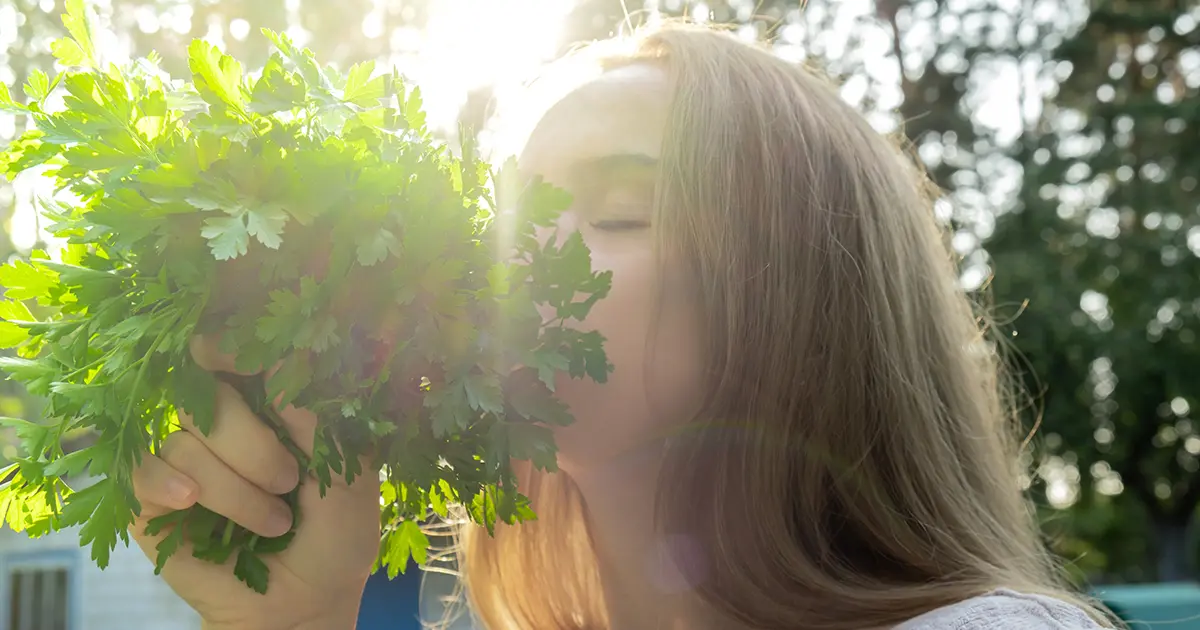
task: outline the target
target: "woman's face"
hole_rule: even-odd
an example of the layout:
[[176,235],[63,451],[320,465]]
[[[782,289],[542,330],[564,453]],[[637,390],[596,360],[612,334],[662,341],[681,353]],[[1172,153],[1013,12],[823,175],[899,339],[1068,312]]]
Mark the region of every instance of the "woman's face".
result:
[[561,215],[556,228],[559,242],[578,229],[591,252],[594,271],[612,271],[611,292],[596,304],[580,327],[601,332],[605,339],[605,350],[614,370],[605,384],[562,376],[557,385],[558,397],[569,406],[577,422],[557,432],[560,465],[568,472],[578,472],[657,445],[677,425],[690,419],[697,407],[701,384],[699,307],[683,282],[662,280],[675,276],[670,259],[663,270],[654,246],[653,201],[670,95],[668,80],[660,69],[645,64],[612,69],[569,93],[550,108],[531,135],[519,159],[522,172],[539,176],[572,194],[572,206]]

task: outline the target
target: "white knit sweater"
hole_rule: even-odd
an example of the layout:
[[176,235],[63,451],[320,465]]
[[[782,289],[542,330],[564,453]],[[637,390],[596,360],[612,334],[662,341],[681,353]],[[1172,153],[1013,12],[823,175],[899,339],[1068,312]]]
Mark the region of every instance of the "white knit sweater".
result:
[[999,590],[927,613],[898,626],[893,630],[1098,630],[1104,628],[1077,607],[1049,597],[1020,593],[1009,590]]

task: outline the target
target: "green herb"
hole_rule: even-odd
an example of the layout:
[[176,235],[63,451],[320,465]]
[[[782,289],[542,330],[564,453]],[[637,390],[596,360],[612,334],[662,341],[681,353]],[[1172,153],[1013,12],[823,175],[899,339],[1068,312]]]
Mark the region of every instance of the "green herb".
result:
[[[0,346],[16,350],[0,366],[48,404],[42,420],[4,419],[22,441],[24,455],[4,472],[0,509],[8,526],[33,536],[75,525],[101,568],[140,510],[131,489],[131,471],[178,426],[177,411],[186,409],[203,431],[212,427],[217,377],[198,368],[187,349],[193,334],[217,334],[244,368],[280,367],[269,379],[228,377],[291,449],[323,493],[336,474],[350,480],[380,471],[383,532],[378,562],[393,576],[412,558],[422,564],[427,543],[417,524],[458,504],[482,527],[533,519],[528,500],[517,490],[511,459],[528,459],[544,470],[556,467],[550,427],[573,419],[552,394],[557,373],[603,381],[610,371],[599,334],[568,327],[608,293],[610,276],[594,272],[580,235],[543,244],[533,234],[538,226],[551,226],[570,199],[543,182],[518,180],[512,160],[495,170],[477,158],[470,140],[457,157],[430,137],[418,93],[395,72],[377,74],[372,63],[355,65],[344,76],[279,34],[264,30],[277,49],[261,71],[249,77],[239,62],[199,39],[188,47],[191,83],[165,78],[153,55],[122,67],[99,65],[83,0],[68,0],[64,20],[71,35],[52,44],[65,73],[31,76],[21,104],[1,85],[0,109],[30,116],[37,125],[0,153],[0,169],[10,177],[37,167],[57,183],[55,198],[41,200],[50,231],[66,244],[54,259],[44,251],[0,268],[6,300],[0,304]],[[292,536],[263,540],[197,506],[152,520],[151,530],[173,529],[158,548],[157,569],[189,538],[196,556],[218,563],[236,557],[234,572],[252,588],[265,592],[269,577],[261,555],[282,550]],[[290,444],[268,400],[312,409],[320,418],[311,459]],[[72,453],[63,449],[64,435],[93,430],[96,442]],[[98,482],[73,491],[66,482],[86,472]],[[47,111],[47,95],[62,89],[65,107]],[[359,455],[373,456],[372,470],[360,470]]]

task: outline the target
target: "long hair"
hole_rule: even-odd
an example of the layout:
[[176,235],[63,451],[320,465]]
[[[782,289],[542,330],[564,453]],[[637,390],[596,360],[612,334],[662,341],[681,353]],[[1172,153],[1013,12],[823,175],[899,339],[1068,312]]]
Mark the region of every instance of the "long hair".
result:
[[[854,630],[895,625],[924,612],[1002,587],[1051,596],[1082,606],[1102,622],[1110,618],[1094,603],[1063,585],[1020,487],[1018,423],[1006,409],[1000,354],[986,341],[981,320],[957,280],[956,265],[933,213],[930,183],[896,143],[878,133],[820,76],[725,33],[705,27],[671,24],[640,31],[624,41],[622,51],[594,55],[600,67],[643,62],[662,66],[673,87],[655,206],[659,250],[680,257],[703,310],[707,391],[701,414],[669,441],[658,487],[658,527],[664,535],[685,536],[707,554],[708,575],[695,592],[707,603],[751,627],[769,629]],[[601,583],[581,497],[567,474],[531,474],[525,488],[534,500],[538,521],[498,529],[493,537],[472,526],[461,533],[463,581],[474,613],[490,630],[599,630],[607,627]]]

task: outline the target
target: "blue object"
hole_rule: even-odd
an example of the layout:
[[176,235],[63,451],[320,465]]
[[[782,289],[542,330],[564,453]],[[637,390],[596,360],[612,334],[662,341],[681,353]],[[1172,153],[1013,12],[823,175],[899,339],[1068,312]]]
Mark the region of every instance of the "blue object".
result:
[[1092,595],[1101,601],[1128,625],[1131,630],[1200,630],[1200,583],[1160,583],[1105,586],[1093,589]]
[[420,590],[423,573],[418,567],[410,565],[406,574],[400,574],[393,580],[389,580],[386,569],[379,570],[369,578],[361,601],[357,630],[422,630],[419,616],[420,608]]

